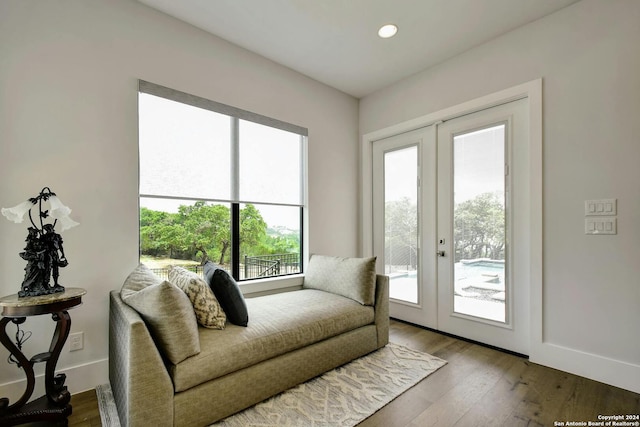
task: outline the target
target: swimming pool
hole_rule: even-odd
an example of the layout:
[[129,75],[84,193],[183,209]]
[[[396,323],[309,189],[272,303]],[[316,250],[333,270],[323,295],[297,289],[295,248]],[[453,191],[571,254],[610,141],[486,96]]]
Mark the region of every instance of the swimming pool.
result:
[[[472,260],[464,260],[454,264],[455,283],[454,287],[458,294],[466,294],[465,289],[474,288],[490,291],[500,292],[504,291],[505,264],[504,260],[476,259]],[[418,288],[417,271],[402,271],[388,274],[390,278],[390,298],[416,303],[418,302]]]
[[504,260],[496,260],[481,259],[477,260],[463,260],[454,265],[456,288],[460,288],[464,289],[470,287],[476,287],[482,289],[490,289],[500,291],[504,291],[505,275],[505,264]]

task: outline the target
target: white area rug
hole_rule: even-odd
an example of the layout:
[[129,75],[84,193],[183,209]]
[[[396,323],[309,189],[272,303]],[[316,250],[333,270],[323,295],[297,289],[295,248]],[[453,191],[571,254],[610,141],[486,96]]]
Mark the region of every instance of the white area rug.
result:
[[445,360],[391,343],[386,347],[331,371],[284,392],[213,425],[217,427],[244,427],[256,426],[264,427],[275,426],[315,427],[354,426],[368,417],[445,364]]
[[[214,424],[215,427],[279,427],[283,426],[296,427],[350,427],[356,425],[383,407],[404,392],[447,363],[442,359],[395,344],[391,343],[385,347],[372,353],[306,382]],[[119,427],[117,415],[103,417],[103,406],[108,407],[109,403],[100,398],[100,394],[106,394],[113,401],[110,388],[106,385],[96,388],[102,420],[104,427]],[[98,388],[108,388],[108,393],[98,392]]]
[[109,384],[99,385],[96,388],[96,393],[100,412],[101,422],[103,427],[121,427],[117,412],[117,408],[113,397],[111,388]]

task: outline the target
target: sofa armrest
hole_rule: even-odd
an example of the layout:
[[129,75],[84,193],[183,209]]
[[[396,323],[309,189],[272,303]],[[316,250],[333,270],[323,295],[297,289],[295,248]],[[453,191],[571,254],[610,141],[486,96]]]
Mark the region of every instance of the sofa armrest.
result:
[[121,424],[125,427],[147,426],[152,425],[156,427],[173,425],[173,385],[162,358],[143,320],[138,313],[122,301],[119,291],[111,291],[110,296],[109,352],[109,377]]
[[377,274],[376,279],[375,314],[375,322],[377,330],[378,340],[378,348],[385,346],[389,341],[389,276]]

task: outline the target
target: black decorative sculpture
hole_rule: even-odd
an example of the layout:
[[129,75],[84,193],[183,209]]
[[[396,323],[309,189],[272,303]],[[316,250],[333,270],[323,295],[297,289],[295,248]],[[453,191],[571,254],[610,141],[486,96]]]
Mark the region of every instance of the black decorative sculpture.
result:
[[[59,269],[67,266],[68,262],[64,253],[62,237],[54,231],[55,225],[61,223],[61,232],[79,224],[69,217],[71,209],[62,204],[59,198],[46,186],[39,195],[24,202],[12,208],[3,208],[1,211],[4,216],[17,223],[21,223],[28,212],[32,227],[28,228],[25,250],[18,255],[26,261],[25,274],[21,289],[18,293],[18,297],[45,295],[64,291],[64,287],[58,283]],[[37,204],[38,205],[39,215],[38,214],[39,225],[35,223],[30,210]],[[43,203],[48,201],[50,205],[50,210],[43,210]],[[45,221],[53,219],[53,223],[45,223]],[[53,277],[53,286],[49,283]]]

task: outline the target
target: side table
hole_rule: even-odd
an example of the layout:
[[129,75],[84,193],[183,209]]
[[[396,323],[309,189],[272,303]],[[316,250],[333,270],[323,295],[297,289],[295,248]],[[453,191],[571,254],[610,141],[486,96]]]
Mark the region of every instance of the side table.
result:
[[[0,321],[0,341],[18,363],[18,367],[23,368],[27,379],[27,387],[22,397],[9,406],[9,398],[0,398],[0,426],[11,426],[32,422],[45,421],[52,424],[67,425],[67,417],[71,414],[72,410],[70,403],[71,396],[64,384],[67,375],[61,374],[55,375],[55,368],[61,351],[69,335],[71,321],[67,310],[81,304],[81,298],[87,291],[81,288],[66,288],[64,292],[32,297],[19,297],[15,294],[0,298],[0,305],[3,317]],[[10,322],[18,325],[24,323],[28,316],[44,315],[51,314],[53,320],[56,324],[49,351],[35,355],[30,360],[26,357],[16,343],[9,338],[6,331],[6,327]],[[28,403],[34,390],[35,383],[34,364],[46,361],[45,374],[45,395]]]

